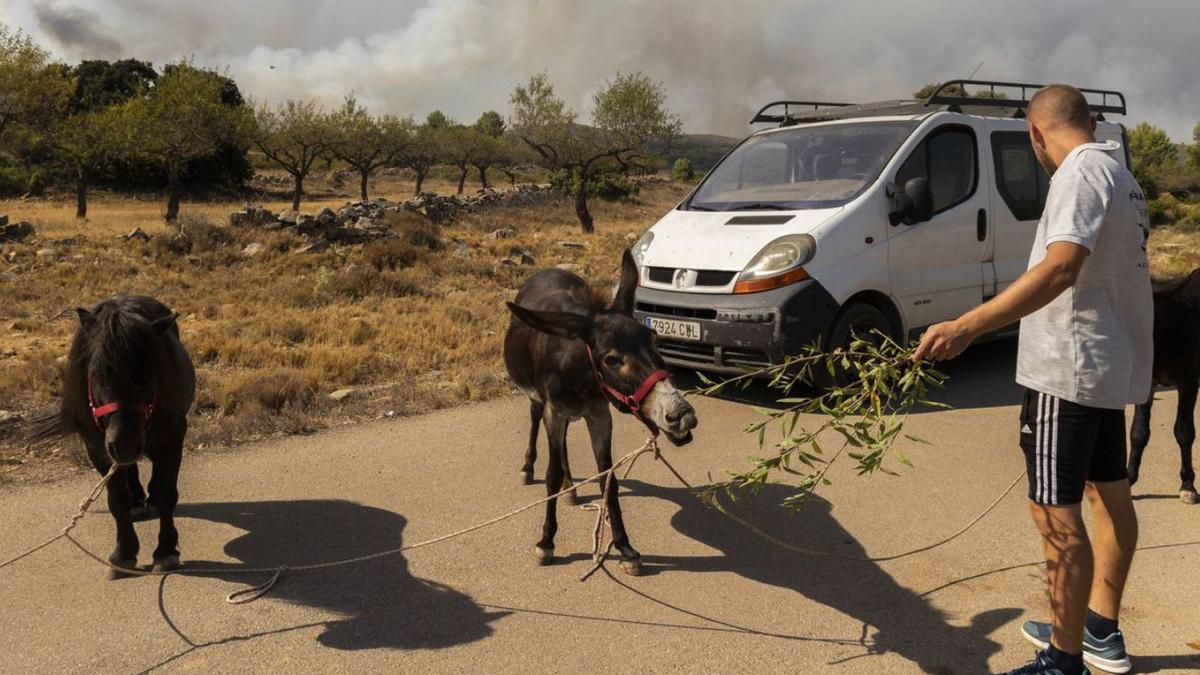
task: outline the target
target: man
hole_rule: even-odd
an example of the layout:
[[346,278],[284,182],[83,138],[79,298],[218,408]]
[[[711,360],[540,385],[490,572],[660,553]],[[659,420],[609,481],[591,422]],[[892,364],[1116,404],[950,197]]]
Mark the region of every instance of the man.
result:
[[[1131,669],[1118,623],[1121,597],[1137,541],[1137,524],[1126,471],[1124,405],[1144,401],[1151,388],[1153,302],[1145,244],[1149,228],[1143,193],[1133,177],[1114,157],[1120,145],[1094,141],[1096,123],[1081,92],[1067,85],[1050,85],[1038,91],[1028,104],[1027,119],[1033,151],[1052,179],[1027,271],[999,296],[957,319],[932,326],[923,334],[915,358],[942,360],[956,357],[977,337],[1021,319],[1016,382],[1026,388],[1020,416],[1020,443],[1026,457],[1031,513],[1044,542],[1053,622],[1026,622],[1022,635],[1039,647],[1034,662],[1012,673],[1075,675],[1088,672],[1085,663],[1119,674]],[[1090,540],[1081,515],[1081,502],[1086,493],[1095,519]]]

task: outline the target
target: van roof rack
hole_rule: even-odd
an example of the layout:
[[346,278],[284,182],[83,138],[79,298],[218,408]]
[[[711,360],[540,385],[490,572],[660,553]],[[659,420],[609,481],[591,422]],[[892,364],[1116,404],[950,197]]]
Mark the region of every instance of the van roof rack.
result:
[[[984,80],[956,79],[941,83],[925,100],[925,106],[942,105],[949,106],[950,111],[961,112],[962,107],[980,107],[1013,109],[1020,111],[1013,116],[1024,117],[1024,111],[1028,106],[1033,92],[1045,86],[1045,84],[1020,83]],[[1100,103],[1088,99],[1089,109],[1102,117],[1103,113],[1127,114],[1125,96],[1120,91],[1088,88],[1078,88],[1086,97],[1100,97]],[[975,96],[965,95],[967,85],[978,87],[986,87],[991,96]],[[997,87],[1010,90],[1020,89],[1020,96],[1016,98],[1008,98],[1008,92],[996,92]],[[1116,99],[1116,103],[1110,103],[1110,98]],[[1004,98],[997,98],[998,94]]]
[[[810,107],[815,111],[821,108],[840,107],[848,107],[855,104],[840,102],[802,101],[790,100],[782,100],[769,103],[762,107],[751,120],[749,124],[762,123],[772,123],[784,126],[795,123],[793,120],[798,120],[803,118],[791,114],[790,108],[794,106],[801,107]],[[767,110],[783,106],[783,112],[768,114]]]

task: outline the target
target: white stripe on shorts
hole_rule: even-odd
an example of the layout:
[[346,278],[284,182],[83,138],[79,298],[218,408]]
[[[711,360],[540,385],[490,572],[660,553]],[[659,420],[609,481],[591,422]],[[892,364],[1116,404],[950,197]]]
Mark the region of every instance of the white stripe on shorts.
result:
[[1035,431],[1036,432],[1035,447],[1035,479],[1036,483],[1035,500],[1039,503],[1043,501],[1043,478],[1044,474],[1043,449],[1044,445],[1043,441],[1045,430],[1045,412],[1044,401],[1045,395],[1039,391],[1038,398],[1037,420]]

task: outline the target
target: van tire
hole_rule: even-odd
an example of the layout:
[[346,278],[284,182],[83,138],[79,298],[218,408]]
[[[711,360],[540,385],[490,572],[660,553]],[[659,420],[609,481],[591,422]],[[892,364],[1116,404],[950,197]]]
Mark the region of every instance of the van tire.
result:
[[[892,323],[884,312],[874,305],[866,302],[854,302],[843,309],[835,320],[824,347],[828,354],[836,350],[848,348],[855,336],[865,337],[876,331],[890,337],[894,336],[896,331]],[[827,388],[849,384],[852,380],[851,375],[839,367],[835,367],[835,375],[831,378],[823,368],[814,371],[818,387]]]

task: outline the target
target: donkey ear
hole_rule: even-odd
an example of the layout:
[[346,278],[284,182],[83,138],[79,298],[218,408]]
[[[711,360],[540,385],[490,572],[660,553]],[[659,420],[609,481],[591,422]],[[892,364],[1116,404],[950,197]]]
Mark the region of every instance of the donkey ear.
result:
[[586,339],[590,336],[592,328],[592,319],[585,315],[572,312],[545,311],[529,309],[510,302],[506,305],[516,317],[537,330],[548,334],[570,339]]
[[626,249],[622,256],[620,280],[615,290],[613,300],[609,307],[612,311],[631,316],[635,306],[635,295],[638,284],[638,270],[630,250]]
[[90,329],[95,323],[95,317],[87,310],[83,308],[76,308],[75,311],[79,319],[81,326],[85,329]]
[[168,315],[155,320],[151,323],[151,327],[157,332],[161,334],[165,332],[173,326],[174,326],[178,317],[177,313],[173,312]]

